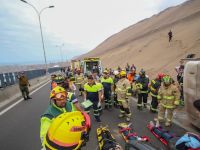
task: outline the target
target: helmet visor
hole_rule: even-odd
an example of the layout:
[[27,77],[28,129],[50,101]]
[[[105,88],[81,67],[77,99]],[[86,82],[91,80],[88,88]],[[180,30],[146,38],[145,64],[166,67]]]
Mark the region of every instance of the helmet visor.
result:
[[67,95],[65,92],[61,92],[63,93],[59,93],[55,95],[54,99],[57,100],[62,100],[66,99]]

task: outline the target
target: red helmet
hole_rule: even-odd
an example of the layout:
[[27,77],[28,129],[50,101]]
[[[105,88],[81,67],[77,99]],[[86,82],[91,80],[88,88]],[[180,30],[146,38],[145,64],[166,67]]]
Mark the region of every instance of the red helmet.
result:
[[160,81],[165,75],[163,73],[159,73],[157,77]]

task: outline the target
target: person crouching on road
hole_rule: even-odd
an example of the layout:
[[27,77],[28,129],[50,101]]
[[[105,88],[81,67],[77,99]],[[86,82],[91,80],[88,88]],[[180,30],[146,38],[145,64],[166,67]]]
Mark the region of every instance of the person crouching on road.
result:
[[116,84],[116,88],[115,90],[117,94],[117,97],[120,109],[120,113],[119,117],[121,118],[125,116],[126,116],[126,121],[130,121],[131,115],[130,109],[129,106],[129,99],[131,95],[132,92],[131,89],[130,83],[128,79],[126,79],[126,73],[125,71],[121,71],[120,74],[120,79]]
[[172,78],[170,76],[166,75],[163,78],[163,83],[160,88],[158,92],[158,97],[159,105],[158,118],[154,119],[157,120],[160,122],[163,122],[165,118],[165,114],[167,111],[167,117],[165,122],[165,126],[170,126],[172,122],[173,113],[176,107],[179,105],[180,101],[180,94],[178,88],[174,85],[172,83]]
[[95,82],[95,81],[92,75],[91,75],[89,76],[88,77],[88,81],[84,86],[84,100],[87,101],[85,100],[90,100],[93,104],[93,106],[94,116],[97,122],[101,122],[100,117],[100,112],[101,98],[102,94],[101,90],[102,90],[100,83]]
[[21,92],[24,99],[25,100],[32,99],[29,95],[29,90],[28,86],[30,86],[30,84],[27,78],[28,77],[26,77],[24,72],[21,72],[18,77],[19,81],[19,87]]
[[104,73],[102,78],[100,80],[103,86],[104,93],[105,109],[112,108],[111,94],[112,92],[113,86],[112,88],[113,84],[113,80],[109,75],[108,71],[106,70],[105,69],[103,73]]

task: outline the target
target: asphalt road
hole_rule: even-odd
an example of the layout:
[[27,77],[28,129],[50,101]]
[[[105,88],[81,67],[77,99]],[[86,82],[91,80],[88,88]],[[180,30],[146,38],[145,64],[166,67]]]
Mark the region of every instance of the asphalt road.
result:
[[[0,116],[0,150],[40,150],[41,146],[39,137],[40,125],[40,118],[41,114],[45,111],[48,106],[49,102],[49,92],[50,94],[49,84],[48,84],[42,88],[31,96],[33,99],[28,101],[24,101],[17,105],[13,108],[4,114]],[[145,135],[149,137],[152,145],[163,149],[167,149],[159,140],[154,137],[146,127],[148,122],[152,120],[155,116],[154,114],[150,113],[148,109],[141,111],[136,110],[136,104],[134,100],[132,100],[130,105],[132,112],[132,119],[131,121],[134,128],[138,135]],[[111,111],[104,110],[101,118],[104,125],[108,125],[109,128],[118,142],[123,146],[125,145],[123,140],[121,136],[118,132],[117,124],[125,121],[124,119],[120,119],[117,117],[119,113],[118,109],[113,108],[113,110]],[[95,122],[93,116],[91,116],[92,124],[92,129],[90,133],[90,139],[86,146],[81,149],[84,150],[96,150],[98,146],[96,135],[96,128],[100,125]],[[173,126],[167,129],[173,132],[175,132],[177,136],[183,135],[186,131],[177,125],[173,124]]]

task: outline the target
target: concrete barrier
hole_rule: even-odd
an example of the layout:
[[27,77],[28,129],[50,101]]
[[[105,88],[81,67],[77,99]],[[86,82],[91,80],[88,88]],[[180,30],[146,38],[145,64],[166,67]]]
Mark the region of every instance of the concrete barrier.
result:
[[[3,89],[0,89],[0,108],[1,108],[9,104],[10,103],[11,103],[20,98],[22,98],[21,92],[19,88],[19,86],[20,85],[16,84],[14,85],[13,85]],[[30,80],[29,80],[31,87],[30,85],[29,90],[30,92],[44,84],[48,82],[49,80],[50,82],[50,75],[46,75],[48,76],[44,76]]]

